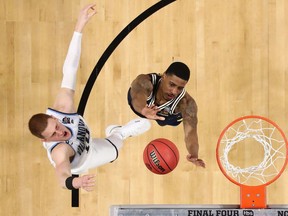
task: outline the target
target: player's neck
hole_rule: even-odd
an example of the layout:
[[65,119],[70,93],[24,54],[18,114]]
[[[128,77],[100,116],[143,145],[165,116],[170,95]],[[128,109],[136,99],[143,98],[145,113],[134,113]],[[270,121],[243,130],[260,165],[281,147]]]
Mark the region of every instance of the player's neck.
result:
[[163,83],[160,83],[159,87],[156,93],[155,100],[155,104],[158,105],[158,106],[163,104],[167,102],[168,101],[164,98],[164,94],[162,90],[161,85]]

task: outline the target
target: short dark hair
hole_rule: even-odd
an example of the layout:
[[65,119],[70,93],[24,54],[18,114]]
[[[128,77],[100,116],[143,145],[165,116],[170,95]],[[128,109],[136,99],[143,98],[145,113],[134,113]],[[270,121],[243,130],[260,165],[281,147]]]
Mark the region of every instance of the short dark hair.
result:
[[43,113],[39,113],[34,115],[33,115],[30,119],[28,124],[30,132],[35,136],[42,139],[44,138],[42,134],[42,133],[46,128],[48,123],[48,119],[53,117],[50,117],[52,116]]
[[167,69],[165,73],[168,75],[174,75],[186,81],[188,81],[190,77],[190,71],[189,67],[185,64],[181,62],[173,62]]

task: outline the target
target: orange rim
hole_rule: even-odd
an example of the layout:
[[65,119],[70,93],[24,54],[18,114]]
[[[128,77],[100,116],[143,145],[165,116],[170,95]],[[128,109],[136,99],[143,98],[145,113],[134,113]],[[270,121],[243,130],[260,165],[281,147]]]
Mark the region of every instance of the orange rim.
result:
[[240,186],[247,186],[245,185],[240,183],[231,178],[226,172],[222,165],[221,161],[220,160],[219,153],[220,143],[224,135],[229,128],[236,123],[245,119],[249,119],[253,118],[257,119],[261,119],[271,124],[276,127],[282,136],[285,143],[286,149],[286,158],[285,160],[282,168],[276,176],[271,180],[263,184],[258,185],[261,186],[266,186],[270,184],[279,178],[285,169],[287,164],[288,159],[287,156],[288,143],[285,135],[281,128],[274,122],[271,120],[267,118],[261,116],[253,115],[247,115],[249,116],[244,116],[236,119],[226,126],[221,133],[218,139],[216,151],[216,156],[218,165],[220,168],[220,169],[227,179],[228,179],[233,183]]

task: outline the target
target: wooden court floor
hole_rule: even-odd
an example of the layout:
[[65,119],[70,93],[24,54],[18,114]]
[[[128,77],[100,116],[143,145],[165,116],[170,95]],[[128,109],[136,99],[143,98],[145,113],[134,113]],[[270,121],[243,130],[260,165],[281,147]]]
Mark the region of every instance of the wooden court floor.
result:
[[[62,66],[80,8],[90,2],[86,0],[74,0],[70,1],[58,0],[0,0],[0,77],[1,89],[0,94],[2,119],[0,123],[0,215],[25,216],[85,215],[107,216],[111,205],[126,204],[239,204],[239,188],[224,177],[217,164],[215,154],[217,140],[223,128],[234,119],[241,116],[254,114],[271,118],[287,133],[288,101],[287,89],[288,75],[288,0],[177,0],[148,18],[129,34],[116,49],[105,64],[93,88],[84,115],[95,137],[104,137],[105,127],[110,124],[123,124],[136,116],[127,105],[126,96],[131,81],[140,73],[163,72],[171,62],[178,60],[186,63],[191,68],[191,77],[186,89],[194,98],[198,105],[198,132],[200,147],[199,157],[206,161],[207,169],[197,168],[186,161],[186,153],[182,125],[175,127],[161,127],[153,123],[151,130],[143,135],[127,140],[117,161],[90,171],[96,174],[97,185],[92,193],[80,191],[80,208],[70,208],[70,192],[62,189],[58,186],[53,169],[40,142],[29,134],[27,123],[32,114],[45,111],[47,107],[52,105],[62,77]],[[81,60],[75,101],[77,107],[83,89],[92,70],[106,48],[117,35],[128,23],[159,0],[97,0],[97,14],[84,30]],[[148,142],[158,137],[164,137],[176,143],[180,152],[180,160],[177,169],[167,176],[157,176],[148,171],[142,162],[142,152]],[[287,170],[283,175],[267,189],[269,204],[288,204]]]

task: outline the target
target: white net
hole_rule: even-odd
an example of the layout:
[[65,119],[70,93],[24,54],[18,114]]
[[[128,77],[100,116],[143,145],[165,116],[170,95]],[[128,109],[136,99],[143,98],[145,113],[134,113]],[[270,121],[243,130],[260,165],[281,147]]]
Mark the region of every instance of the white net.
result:
[[287,151],[284,134],[280,132],[280,130],[272,124],[263,119],[257,118],[247,118],[239,121],[230,126],[223,135],[222,138],[218,144],[218,155],[223,168],[228,176],[235,181],[241,184],[249,186],[253,186],[265,184],[274,181],[286,164],[286,151]]

